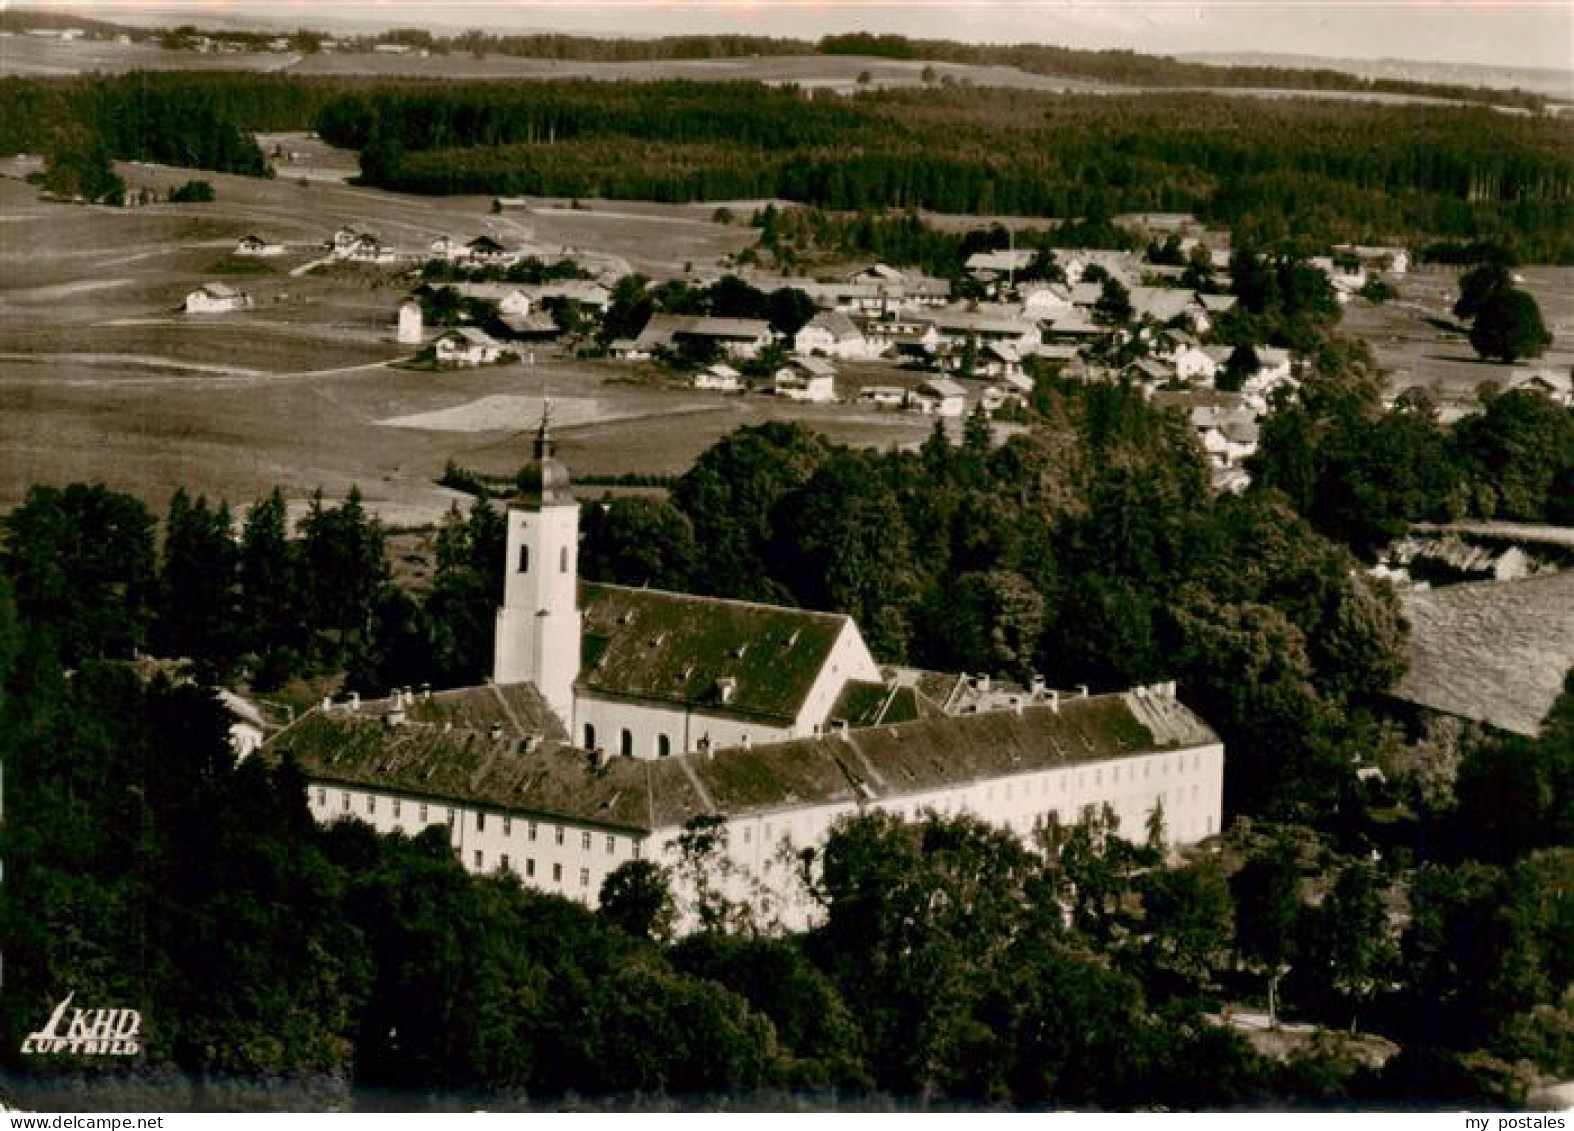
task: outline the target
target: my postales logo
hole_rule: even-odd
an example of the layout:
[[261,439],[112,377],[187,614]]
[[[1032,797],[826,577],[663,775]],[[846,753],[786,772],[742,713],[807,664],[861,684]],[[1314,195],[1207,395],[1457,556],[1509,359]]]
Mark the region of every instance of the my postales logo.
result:
[[141,1015],[137,1009],[84,1009],[72,1007],[73,992],[57,1005],[45,1026],[27,1037],[20,1048],[24,1055],[134,1056],[140,1052]]

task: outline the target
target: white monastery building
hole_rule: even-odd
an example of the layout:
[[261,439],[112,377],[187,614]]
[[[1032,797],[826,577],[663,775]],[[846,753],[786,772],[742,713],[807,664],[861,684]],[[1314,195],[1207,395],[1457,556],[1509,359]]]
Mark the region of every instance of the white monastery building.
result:
[[674,863],[676,837],[697,817],[722,822],[730,896],[749,900],[786,928],[804,927],[814,911],[790,861],[796,851],[818,845],[837,820],[873,808],[904,816],[972,814],[1027,837],[1048,819],[1074,823],[1087,808],[1110,805],[1126,835],[1141,838],[1156,807],[1172,845],[1192,844],[1221,830],[1224,751],[1217,735],[1177,699],[1173,683],[1097,696],[995,686],[988,678],[880,667],[848,616],[578,580],[579,507],[544,421],[536,440],[540,487],[508,510],[505,594],[497,619],[493,681],[488,686],[315,707],[269,740],[270,756],[294,758],[308,780],[310,812],[321,822],[353,817],[387,833],[443,826],[464,866],[479,873],[507,870],[527,885],[594,905],[605,876],[632,858]]

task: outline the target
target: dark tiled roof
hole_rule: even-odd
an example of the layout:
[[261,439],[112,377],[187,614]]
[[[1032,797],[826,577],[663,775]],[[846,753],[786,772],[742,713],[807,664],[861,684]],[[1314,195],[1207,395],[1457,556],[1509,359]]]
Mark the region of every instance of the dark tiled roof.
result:
[[1407,654],[1407,671],[1392,693],[1396,698],[1526,735],[1534,735],[1563,688],[1565,676],[1574,662],[1574,570],[1514,581],[1465,584],[1404,592],[1401,605],[1411,628]]
[[[836,639],[849,622],[846,616],[745,602],[583,582],[579,599],[584,613],[582,665],[578,684],[586,692],[684,705],[715,713],[787,722],[795,720]],[[722,687],[725,680],[733,681],[731,692],[724,701]]]
[[[1219,740],[1204,723],[1176,700],[1141,692],[1064,701],[1058,711],[1042,704],[1011,710],[926,719],[768,745],[652,760],[615,758],[596,768],[586,754],[554,740],[521,750],[516,728],[497,741],[475,726],[388,726],[382,719],[388,704],[310,713],[264,748],[274,756],[292,753],[312,781],[357,785],[431,798],[639,831],[676,827],[702,813],[733,815],[803,806],[886,799],[1010,775],[1131,755],[1210,744]],[[463,722],[511,725],[506,715],[490,713],[490,687],[461,692],[466,706],[450,713]],[[518,707],[546,710],[527,685],[503,689]]]
[[845,722],[852,727],[872,726],[887,721],[902,721],[916,716],[916,709],[911,707],[911,692],[908,696],[910,712],[901,719],[891,719],[889,709],[898,693],[907,689],[890,687],[883,683],[850,681],[844,688],[838,700],[832,707],[829,718],[832,723]]

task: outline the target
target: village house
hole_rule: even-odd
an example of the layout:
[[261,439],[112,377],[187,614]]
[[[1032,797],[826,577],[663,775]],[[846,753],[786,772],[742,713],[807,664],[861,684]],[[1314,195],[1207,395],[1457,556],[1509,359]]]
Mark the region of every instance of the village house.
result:
[[908,405],[921,414],[952,418],[963,416],[966,410],[965,391],[961,385],[947,377],[935,377],[925,381],[910,395]]
[[735,393],[743,391],[741,374],[735,369],[723,363],[714,363],[697,372],[692,379],[692,387],[699,390]]
[[1212,350],[1194,345],[1189,345],[1176,350],[1169,359],[1174,369],[1176,377],[1182,381],[1212,383],[1221,366],[1221,362]]
[[189,314],[210,314],[229,313],[249,309],[253,302],[249,295],[222,282],[208,282],[187,295],[184,302],[184,311]]
[[1070,288],[1062,284],[1037,283],[1020,286],[1021,316],[1029,320],[1038,322],[1069,314],[1074,308]]
[[321,822],[356,818],[385,833],[443,828],[464,867],[477,874],[508,873],[527,886],[594,905],[605,877],[629,859],[674,863],[676,838],[695,817],[720,819],[728,896],[759,900],[784,927],[807,927],[814,910],[787,859],[821,842],[838,819],[876,809],[910,820],[926,813],[975,815],[1028,840],[1049,819],[1071,824],[1089,807],[1112,806],[1124,835],[1139,839],[1155,812],[1171,845],[1193,844],[1220,831],[1224,750],[1217,736],[1164,683],[1110,695],[1063,694],[1036,680],[1028,688],[996,687],[987,679],[878,667],[850,617],[577,580],[578,506],[544,420],[537,437],[539,493],[507,511],[507,571],[491,684],[418,697],[406,689],[376,702],[323,703],[274,737],[264,755],[295,760],[306,780],[309,811]]
[[470,240],[466,244],[460,257],[468,264],[479,267],[490,266],[507,266],[515,261],[516,255],[492,237],[483,234]]
[[1538,393],[1558,405],[1565,407],[1574,406],[1574,376],[1566,366],[1562,371],[1550,366],[1518,367],[1511,370],[1507,379],[1501,386],[1501,392],[1520,391]]
[[672,333],[672,340],[675,346],[681,349],[685,341],[712,343],[727,357],[737,360],[752,360],[775,339],[768,322],[756,319],[726,318],[703,316],[684,320]]
[[892,317],[862,320],[858,324],[872,349],[878,349],[881,356],[894,351],[908,357],[931,356],[940,348],[941,337],[931,317]]
[[484,302],[494,305],[500,315],[527,316],[537,309],[537,304],[529,289],[522,285],[506,283],[477,283],[462,282],[440,285],[449,287],[462,298]]
[[336,231],[327,245],[332,257],[346,261],[378,264],[392,262],[396,257],[392,250],[384,247],[380,239],[372,233],[360,232],[348,227],[342,227]]
[[433,345],[435,359],[440,363],[467,366],[477,366],[495,363],[503,358],[504,345],[479,328],[468,326],[461,326],[446,331],[437,338]]
[[611,291],[602,282],[582,279],[567,279],[537,284],[526,284],[521,288],[537,305],[552,301],[570,302],[603,314],[611,304]]
[[907,390],[901,386],[878,385],[861,387],[858,396],[858,402],[873,405],[879,408],[890,408],[899,409],[905,407],[908,395]]
[[988,307],[982,305],[972,308],[949,308],[936,311],[931,315],[934,326],[939,335],[942,352],[960,353],[971,340],[979,348],[992,344],[1013,345],[1019,357],[1035,353],[1041,342],[1041,333],[1037,324],[1019,317],[1011,307]]
[[1088,269],[1096,266],[1109,277],[1114,278],[1129,286],[1136,284],[1140,279],[1142,264],[1133,252],[1097,249],[1057,248],[1052,250],[1054,261],[1064,272],[1068,283],[1074,285],[1083,283]]
[[239,257],[272,257],[284,254],[286,248],[281,244],[268,241],[254,233],[248,233],[238,240],[234,249],[233,254]]
[[1033,380],[1024,376],[1019,375],[1003,377],[999,382],[987,386],[982,392],[980,402],[985,412],[992,415],[1007,407],[1025,407],[1033,390]]
[[776,371],[773,377],[773,386],[775,394],[792,400],[811,403],[829,403],[835,400],[835,369],[830,363],[822,359],[810,357],[797,357]]
[[829,356],[841,359],[870,359],[880,356],[883,350],[872,343],[848,316],[839,312],[819,312],[797,332],[794,339],[794,350],[800,354]]
[[1312,257],[1307,261],[1309,265],[1322,272],[1333,289],[1338,303],[1346,303],[1367,284],[1367,273],[1359,260],[1352,256],[1339,255],[1334,257],[1320,256]]
[[1342,244],[1335,244],[1332,248],[1334,255],[1355,258],[1366,270],[1401,276],[1406,274],[1410,265],[1410,256],[1406,249],[1396,246],[1377,246]]
[[432,257],[448,260],[455,258],[459,253],[462,246],[452,235],[442,234],[433,239],[429,245],[429,252]]
[[1035,249],[1000,249],[1000,250],[976,252],[969,256],[964,266],[969,275],[982,282],[993,282],[1011,278],[1017,273],[1027,271],[1037,261],[1038,253]]

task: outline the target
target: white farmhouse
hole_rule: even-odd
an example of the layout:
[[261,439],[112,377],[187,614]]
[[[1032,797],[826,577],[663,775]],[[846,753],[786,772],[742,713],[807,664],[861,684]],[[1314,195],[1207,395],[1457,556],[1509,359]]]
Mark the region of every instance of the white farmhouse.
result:
[[742,391],[742,380],[739,371],[723,363],[715,363],[697,372],[692,379],[692,385],[695,389],[733,393]]
[[871,359],[879,356],[884,347],[872,343],[847,315],[836,311],[828,311],[817,314],[799,330],[794,339],[794,348],[799,354],[828,356],[842,359]]
[[921,413],[953,418],[962,416],[965,411],[965,391],[961,385],[947,377],[936,377],[925,381],[911,395],[910,404]]
[[286,248],[282,244],[270,241],[254,233],[250,233],[238,239],[233,254],[238,257],[274,257],[284,254]]
[[209,282],[185,296],[184,311],[190,314],[210,314],[227,313],[245,310],[251,307],[252,301],[249,295],[220,282]]
[[777,371],[773,377],[775,394],[797,401],[812,403],[831,403],[835,398],[835,369],[826,360],[810,357],[799,357]]
[[503,344],[478,328],[466,326],[450,329],[439,336],[434,343],[435,358],[440,363],[472,366],[491,364],[501,359],[504,351]]

